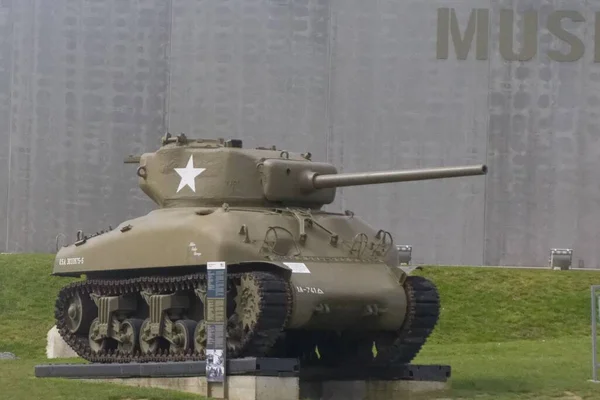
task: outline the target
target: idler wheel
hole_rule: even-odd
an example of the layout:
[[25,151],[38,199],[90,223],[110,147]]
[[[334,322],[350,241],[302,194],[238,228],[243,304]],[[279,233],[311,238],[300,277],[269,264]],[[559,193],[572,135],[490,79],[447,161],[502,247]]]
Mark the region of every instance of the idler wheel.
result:
[[81,334],[87,334],[94,316],[98,312],[94,312],[96,307],[93,301],[89,297],[76,292],[69,300],[65,316],[65,323],[69,331],[74,334],[80,333]]
[[120,331],[121,340],[118,344],[118,350],[123,353],[129,355],[134,354],[139,347],[139,340],[141,328],[144,320],[138,319],[127,319],[121,323],[121,333]]
[[179,320],[174,324],[173,333],[172,343],[170,343],[170,349],[171,353],[178,354],[185,353],[189,350],[194,348],[195,338],[195,334],[196,322],[192,320],[185,319]]

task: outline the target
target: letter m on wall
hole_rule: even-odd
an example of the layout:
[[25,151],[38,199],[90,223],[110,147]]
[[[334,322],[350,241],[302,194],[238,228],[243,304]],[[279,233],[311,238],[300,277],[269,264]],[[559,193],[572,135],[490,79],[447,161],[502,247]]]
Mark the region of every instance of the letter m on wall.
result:
[[448,59],[449,55],[450,39],[451,37],[456,54],[457,59],[462,60],[466,60],[475,38],[475,56],[477,60],[487,60],[488,56],[489,38],[489,10],[485,9],[475,9],[470,12],[466,26],[462,34],[456,14],[455,10],[451,8],[438,8],[437,35],[437,59]]

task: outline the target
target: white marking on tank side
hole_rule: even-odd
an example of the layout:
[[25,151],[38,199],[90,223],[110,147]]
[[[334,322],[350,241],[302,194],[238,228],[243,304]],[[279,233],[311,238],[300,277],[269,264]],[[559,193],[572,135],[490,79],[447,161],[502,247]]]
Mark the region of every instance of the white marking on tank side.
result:
[[214,270],[225,269],[226,267],[226,263],[224,262],[208,262],[207,265],[207,269],[210,270]]
[[304,263],[288,263],[284,262],[283,264],[287,266],[291,269],[293,273],[306,273],[310,274],[311,272],[310,271]]
[[321,288],[313,287],[304,287],[296,286],[297,291],[300,293],[320,294],[324,294],[324,292]]
[[84,264],[84,257],[75,257],[73,258],[60,258],[59,261],[59,265],[63,266],[66,265],[79,265]]
[[200,256],[203,254],[199,252],[197,252],[197,247],[195,243],[194,242],[190,242],[189,245],[190,250],[194,256]]
[[193,155],[191,155],[185,168],[173,168],[176,172],[181,178],[177,191],[177,193],[186,186],[189,186],[191,190],[195,193],[196,192],[195,183],[195,178],[205,171],[205,168],[195,168],[193,164]]

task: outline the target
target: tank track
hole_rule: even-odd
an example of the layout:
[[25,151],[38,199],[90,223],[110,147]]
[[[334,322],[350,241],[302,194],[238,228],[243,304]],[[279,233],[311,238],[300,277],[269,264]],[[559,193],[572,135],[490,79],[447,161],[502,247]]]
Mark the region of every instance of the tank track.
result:
[[407,314],[405,322],[397,333],[397,336],[393,343],[384,347],[374,360],[376,364],[384,363],[403,364],[410,363],[418,354],[433,331],[439,319],[440,309],[440,300],[438,291],[434,283],[424,277],[414,276],[409,276],[406,281],[405,289],[407,294],[408,306]]
[[[93,279],[71,283],[60,290],[55,305],[55,316],[57,328],[65,342],[81,357],[89,361],[97,363],[161,362],[204,360],[205,356],[189,349],[185,354],[170,354],[168,349],[159,350],[149,354],[141,354],[139,349],[131,354],[124,354],[116,350],[103,350],[97,353],[93,352],[89,344],[87,332],[74,334],[69,330],[66,319],[69,301],[77,292],[82,296],[88,296],[92,293],[103,296],[112,296],[149,290],[159,292],[192,292],[200,284],[206,283],[207,278],[206,272],[176,276],[149,276],[126,279]],[[231,358],[264,355],[276,341],[285,325],[291,309],[291,292],[286,281],[276,274],[255,271],[244,273],[228,272],[228,283],[245,275],[251,275],[260,285],[259,297],[263,300],[263,307],[258,314],[254,331],[249,334],[242,347],[233,353],[228,349],[227,356]],[[131,318],[140,318],[138,315]],[[194,297],[200,302],[200,298]]]
[[[298,357],[303,365],[336,367],[352,364],[358,364],[362,366],[384,366],[392,364],[408,364],[416,357],[435,327],[439,318],[440,302],[439,296],[436,286],[430,281],[425,278],[416,276],[408,276],[404,286],[407,296],[407,310],[405,322],[397,332],[380,332],[368,333],[352,331],[347,331],[340,334],[327,331],[290,331],[285,333],[273,349],[273,356],[288,357]],[[372,348],[374,341],[377,348],[377,357],[373,356]],[[314,347],[318,348],[318,356]]]

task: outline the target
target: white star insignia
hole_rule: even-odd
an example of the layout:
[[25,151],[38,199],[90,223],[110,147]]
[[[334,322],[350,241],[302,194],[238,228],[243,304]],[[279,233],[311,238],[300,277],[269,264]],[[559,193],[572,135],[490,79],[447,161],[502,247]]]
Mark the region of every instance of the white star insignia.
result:
[[195,178],[207,169],[203,168],[194,168],[193,163],[193,156],[191,155],[185,168],[174,168],[176,172],[181,178],[177,191],[177,193],[186,186],[189,186],[191,190],[195,193]]

